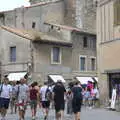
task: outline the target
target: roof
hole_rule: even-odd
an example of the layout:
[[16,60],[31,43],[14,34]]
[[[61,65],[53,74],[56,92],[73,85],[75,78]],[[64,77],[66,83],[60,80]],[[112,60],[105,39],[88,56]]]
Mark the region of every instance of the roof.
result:
[[46,42],[53,43],[57,43],[65,45],[70,45],[71,47],[72,43],[72,42],[65,40],[60,39],[55,36],[54,36],[49,33],[45,33],[34,30],[27,30],[21,29],[13,28],[6,26],[1,26],[1,28],[7,31],[17,35],[24,38],[28,39],[34,42],[41,42],[48,43]]
[[81,28],[82,29],[75,27],[64,25],[62,25],[50,22],[46,22],[44,23],[49,25],[53,26],[51,25],[58,27],[62,29],[64,29],[77,32],[89,34],[96,35],[95,33],[89,32]]

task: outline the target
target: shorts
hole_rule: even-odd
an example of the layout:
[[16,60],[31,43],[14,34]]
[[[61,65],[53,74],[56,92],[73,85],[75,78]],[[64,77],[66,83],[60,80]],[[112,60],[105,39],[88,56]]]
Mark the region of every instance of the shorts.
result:
[[42,107],[45,108],[49,108],[50,104],[50,101],[42,101]]
[[64,110],[65,105],[63,104],[65,103],[55,103],[55,111],[58,112],[61,110]]
[[8,109],[10,101],[10,99],[8,98],[0,98],[0,108],[3,108]]
[[37,100],[32,100],[31,99],[30,103],[31,109],[35,108],[33,109],[37,108]]
[[80,99],[73,99],[72,104],[72,108],[74,113],[81,112],[81,108],[82,102]]
[[19,110],[26,110],[27,104],[28,103],[24,100],[18,100],[18,103],[16,104],[19,108]]

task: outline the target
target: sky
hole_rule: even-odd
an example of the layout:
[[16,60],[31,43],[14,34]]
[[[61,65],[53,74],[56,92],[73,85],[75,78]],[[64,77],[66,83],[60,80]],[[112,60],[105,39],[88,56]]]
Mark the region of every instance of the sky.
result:
[[0,11],[12,10],[12,9],[23,6],[29,6],[29,2],[28,1],[30,0],[0,0]]

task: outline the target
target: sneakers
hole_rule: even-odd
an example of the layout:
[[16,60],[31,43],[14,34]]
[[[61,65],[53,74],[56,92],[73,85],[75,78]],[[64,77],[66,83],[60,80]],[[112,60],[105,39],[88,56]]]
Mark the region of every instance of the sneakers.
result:
[[33,115],[32,120],[35,120],[35,116],[34,117]]
[[46,117],[45,115],[44,120],[47,120],[47,116]]

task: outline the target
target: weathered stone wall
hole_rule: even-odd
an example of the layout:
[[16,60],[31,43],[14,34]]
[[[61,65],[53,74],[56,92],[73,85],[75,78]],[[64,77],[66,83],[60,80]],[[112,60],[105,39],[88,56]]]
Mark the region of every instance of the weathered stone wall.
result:
[[[96,57],[96,46],[95,48],[96,40],[96,36],[94,35],[92,35],[85,33],[86,34],[82,33],[73,33],[72,37],[73,41],[73,44],[72,49],[73,47],[72,54],[72,63],[75,63],[71,65],[73,66],[72,67],[73,75],[78,75],[78,73],[80,77],[80,75],[83,76],[96,76],[96,71],[92,71],[91,68],[91,57],[97,58]],[[84,72],[80,70],[80,56],[82,56],[86,57],[86,71]],[[86,36],[87,38],[88,46],[86,47],[83,46],[84,37]]]
[[[44,22],[48,21],[46,22],[54,22],[59,24],[63,24],[64,20],[64,3],[62,1],[58,1],[56,2],[48,3],[35,6],[27,7],[23,8],[25,7],[18,8],[14,10],[10,11],[7,11],[3,13],[0,13],[0,15],[3,14],[4,16],[4,20],[3,22],[3,17],[0,17],[0,24],[3,24],[7,26],[10,26],[18,28],[27,29],[35,29],[43,32],[48,31],[48,29],[44,23]],[[33,21],[35,24],[35,28],[32,28]]]

